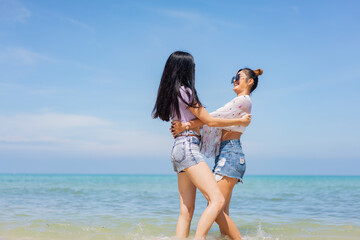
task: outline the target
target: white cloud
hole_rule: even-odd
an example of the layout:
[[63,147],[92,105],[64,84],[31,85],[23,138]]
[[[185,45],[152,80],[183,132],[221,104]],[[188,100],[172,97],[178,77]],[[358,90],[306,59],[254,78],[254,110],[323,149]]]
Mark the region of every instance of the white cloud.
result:
[[166,15],[170,17],[179,19],[187,21],[192,25],[199,25],[206,26],[211,28],[217,25],[234,28],[239,27],[241,27],[241,24],[234,22],[216,18],[217,17],[209,17],[203,14],[197,12],[168,9],[163,8],[159,8],[155,10],[162,14]]
[[46,113],[44,114],[22,114],[16,115],[12,117],[4,117],[0,116],[0,121],[8,126],[13,126],[17,128],[21,127],[22,131],[28,130],[32,130],[35,126],[37,130],[53,130],[51,129],[64,130],[70,128],[79,127],[83,127],[100,126],[109,125],[110,123],[104,120],[95,117],[89,116],[76,115],[55,113]]
[[11,46],[0,49],[0,64],[4,64],[19,66],[31,66],[37,64],[47,63],[75,67],[82,70],[91,71],[95,73],[102,74],[102,76],[113,76],[112,72],[106,69],[101,68],[87,65],[81,62],[73,61],[74,60],[61,59],[51,56],[51,55],[38,52],[21,47],[17,46]]
[[0,21],[2,22],[9,23],[13,22],[24,23],[28,20],[27,19],[31,17],[31,12],[20,3],[18,1],[12,0],[0,0]]
[[[21,95],[24,94],[28,94],[36,96],[50,96],[67,94],[71,93],[71,89],[58,86],[37,86],[34,84],[29,85],[23,84],[14,83],[2,82],[0,80],[0,88],[2,92]],[[49,112],[49,110],[53,110],[53,108],[48,109],[50,108],[47,107],[45,112]]]
[[40,61],[50,61],[54,62],[55,60],[52,58],[43,54],[32,51],[19,47],[8,47],[0,52],[0,63],[4,63],[4,62],[8,63],[12,63],[18,65],[31,65],[36,63]]
[[206,20],[205,16],[202,15],[198,13],[193,12],[176,10],[168,9],[159,9],[160,12],[169,16],[176,18],[178,18],[193,22],[196,21],[202,21]]
[[73,18],[65,17],[64,19],[68,22],[84,29],[92,32],[95,32],[95,30],[90,26],[89,25],[74,19]]
[[291,6],[291,8],[295,13],[296,14],[300,13],[299,12],[299,7],[295,5],[293,6]]
[[85,155],[118,156],[163,156],[167,155],[171,148],[171,137],[167,136],[163,136],[144,131],[120,129],[115,123],[107,120],[92,116],[68,114],[56,113],[42,113],[40,114],[19,114],[11,116],[0,116],[0,149],[44,151],[67,152],[74,152]]

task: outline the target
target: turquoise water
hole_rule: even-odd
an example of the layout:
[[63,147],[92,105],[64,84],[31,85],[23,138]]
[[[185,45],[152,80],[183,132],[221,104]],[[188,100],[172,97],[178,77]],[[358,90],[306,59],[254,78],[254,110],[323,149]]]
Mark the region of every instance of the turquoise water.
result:
[[[178,203],[177,180],[175,175],[0,175],[0,240],[21,239],[133,239],[173,239],[178,212]],[[243,184],[238,184],[235,188],[230,209],[230,215],[239,228],[244,239],[360,239],[360,177],[290,176],[245,176]],[[194,235],[198,218],[207,204],[202,195],[198,192],[195,212],[190,235]],[[209,234],[209,239],[221,239],[218,228],[215,223]]]

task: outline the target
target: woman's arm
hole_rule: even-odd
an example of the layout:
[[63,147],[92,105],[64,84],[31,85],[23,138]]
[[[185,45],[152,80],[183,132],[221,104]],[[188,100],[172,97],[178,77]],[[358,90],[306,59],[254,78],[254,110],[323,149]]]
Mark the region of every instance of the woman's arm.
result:
[[[174,137],[180,133],[186,130],[186,123],[177,121],[172,121],[171,124],[172,124],[170,129],[169,129]],[[204,122],[199,119],[194,119],[196,120],[192,120],[187,123],[190,129],[191,129],[205,125],[206,125]],[[250,124],[251,120],[251,114],[247,114],[242,117],[243,118],[233,119],[234,120],[243,120],[242,122],[247,125],[243,125],[246,126],[247,126]],[[222,119],[220,118],[215,118],[218,119]],[[242,125],[244,124],[239,124]],[[221,126],[216,126],[219,127]]]
[[[189,125],[189,129],[191,129],[195,128],[205,125],[207,125],[199,119],[195,119],[193,120],[192,120],[188,122],[187,123],[188,127]],[[185,122],[173,121],[172,120],[171,124],[176,126],[177,127],[183,127],[185,131],[186,124]]]
[[[172,121],[171,124],[171,128],[169,129],[174,137],[180,133],[184,131],[185,131],[186,127],[186,123],[177,121]],[[189,129],[191,129],[199,127],[204,125],[206,124],[201,121],[202,120],[197,119],[187,122]]]
[[[203,125],[207,125],[211,127],[224,127],[236,125],[242,125],[247,127],[250,124],[251,120],[251,114],[246,114],[240,118],[230,119],[212,117],[207,111],[204,107],[194,108],[189,107],[190,110],[198,119],[193,120],[188,122],[189,128],[192,129]],[[184,131],[186,126],[186,123],[176,122],[178,121],[173,121],[170,130],[173,136],[175,136],[180,133]]]
[[251,120],[251,114],[247,114],[240,118],[229,119],[212,117],[207,111],[204,107],[195,108],[189,107],[190,111],[204,124],[208,125],[210,127],[225,127],[235,125],[241,125],[246,127],[250,124]]

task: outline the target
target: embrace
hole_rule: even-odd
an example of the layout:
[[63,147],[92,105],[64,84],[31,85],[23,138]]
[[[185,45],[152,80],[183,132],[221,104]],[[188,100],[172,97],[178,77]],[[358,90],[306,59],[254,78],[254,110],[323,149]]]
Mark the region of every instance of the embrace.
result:
[[[178,177],[178,186],[180,201],[180,211],[176,229],[176,236],[182,238],[188,237],[191,222],[195,206],[196,189],[198,188],[207,200],[208,205],[200,217],[195,234],[195,239],[205,239],[208,232],[215,221],[219,225],[221,233],[228,236],[232,239],[241,239],[241,235],[236,225],[229,216],[229,207],[233,189],[236,183],[241,182],[246,168],[246,164],[240,141],[240,137],[250,123],[251,119],[251,100],[249,95],[258,85],[258,76],[262,74],[261,68],[254,71],[248,68],[240,69],[231,81],[236,97],[214,112],[208,113],[198,98],[195,86],[195,65],[193,56],[187,52],[177,51],[170,55],[165,65],[159,86],[157,98],[153,112],[153,118],[159,118],[164,121],[172,120],[171,131],[175,139],[172,151],[171,158],[174,169]],[[202,156],[215,158],[215,165],[212,172]],[[199,134],[202,127],[202,136]]]

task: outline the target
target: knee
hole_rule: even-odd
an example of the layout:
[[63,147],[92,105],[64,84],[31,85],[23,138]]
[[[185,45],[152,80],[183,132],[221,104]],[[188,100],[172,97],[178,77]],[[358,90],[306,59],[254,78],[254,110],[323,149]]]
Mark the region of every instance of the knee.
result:
[[224,197],[221,193],[220,195],[219,199],[220,198],[219,200],[220,204],[219,202],[220,206],[221,211],[224,207],[226,202]]
[[191,206],[181,206],[180,209],[180,216],[183,218],[190,220],[192,219],[195,207],[194,205],[189,205]]
[[219,211],[223,209],[225,205],[225,200],[224,196],[223,196],[220,191],[214,198],[213,202],[216,206]]

